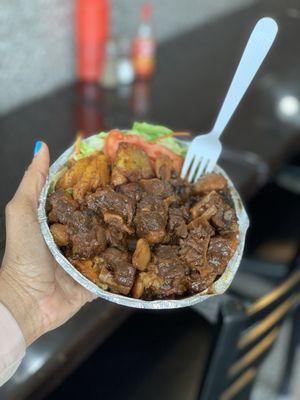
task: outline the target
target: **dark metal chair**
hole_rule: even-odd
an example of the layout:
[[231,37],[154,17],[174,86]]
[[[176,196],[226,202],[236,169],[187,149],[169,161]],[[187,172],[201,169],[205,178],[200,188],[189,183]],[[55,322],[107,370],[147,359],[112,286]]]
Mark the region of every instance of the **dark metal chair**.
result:
[[286,317],[296,310],[300,300],[300,269],[295,269],[276,287],[272,291],[245,308],[232,297],[228,298],[221,308],[218,326],[219,333],[216,339],[200,392],[200,400],[212,400],[247,399],[250,393],[260,365],[276,340],[281,326]]
[[[201,399],[240,399],[247,398],[251,389],[260,364],[278,336],[279,329],[286,317],[290,317],[292,325],[287,359],[280,389],[280,394],[287,394],[290,389],[291,374],[294,363],[295,350],[300,341],[299,333],[300,325],[299,289],[300,250],[299,243],[299,195],[271,181],[249,205],[250,216],[253,222],[248,239],[248,254],[254,258],[244,258],[237,275],[230,289],[231,298],[227,299],[221,309],[219,325],[220,330],[201,391]],[[298,253],[291,262],[271,262],[259,258],[256,247],[273,238],[279,243],[288,239],[298,245]],[[217,382],[212,378],[215,373],[227,378]],[[240,304],[244,304],[243,311],[239,311]],[[218,362],[222,356],[226,361]],[[222,348],[228,345],[229,349]],[[271,201],[276,198],[275,203]],[[281,180],[282,182],[290,179]]]

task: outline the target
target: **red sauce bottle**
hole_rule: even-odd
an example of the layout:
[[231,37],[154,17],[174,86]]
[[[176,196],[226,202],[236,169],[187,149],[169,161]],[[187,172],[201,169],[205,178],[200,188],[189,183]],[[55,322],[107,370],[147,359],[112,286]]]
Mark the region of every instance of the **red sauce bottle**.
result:
[[152,8],[151,4],[144,4],[141,9],[141,20],[138,29],[136,37],[133,42],[133,64],[135,72],[136,77],[141,79],[145,79],[150,78],[153,74],[155,66],[155,57],[156,45],[153,33],[152,25],[151,21],[152,17]]
[[76,36],[77,58],[77,73],[80,80],[91,82],[97,82],[102,71],[104,59],[104,53],[105,45],[108,35],[109,5],[108,0],[77,0],[76,19]]

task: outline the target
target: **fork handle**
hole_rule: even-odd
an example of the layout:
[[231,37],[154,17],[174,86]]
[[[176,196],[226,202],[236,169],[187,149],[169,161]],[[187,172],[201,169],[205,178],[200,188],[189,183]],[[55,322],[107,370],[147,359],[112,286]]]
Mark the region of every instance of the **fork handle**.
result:
[[266,56],[274,41],[278,30],[278,25],[272,18],[266,17],[259,20],[255,26],[252,32],[242,56],[239,64],[219,113],[212,131],[218,137],[220,136],[226,127],[230,119],[240,102],[242,98]]

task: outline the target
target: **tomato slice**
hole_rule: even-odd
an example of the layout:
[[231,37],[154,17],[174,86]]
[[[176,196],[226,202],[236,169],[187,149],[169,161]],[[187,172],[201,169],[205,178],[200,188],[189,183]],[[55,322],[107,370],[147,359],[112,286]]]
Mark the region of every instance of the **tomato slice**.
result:
[[173,162],[174,167],[177,172],[180,173],[181,171],[182,166],[183,162],[183,158],[162,145],[158,144],[146,143],[146,148],[145,146],[144,150],[148,155],[152,161],[156,161],[155,160],[158,156],[162,154],[168,156]]
[[115,130],[110,131],[108,135],[105,140],[104,153],[108,156],[112,163],[116,156],[119,144],[122,142],[131,143],[141,147],[148,155],[153,162],[159,155],[163,154],[169,157],[173,162],[174,167],[179,174],[182,167],[183,162],[183,158],[173,152],[169,149],[159,144],[146,141],[142,136],[129,134],[128,135],[124,134],[118,129],[113,129]]
[[104,148],[104,152],[105,154],[110,160],[112,162],[114,161],[115,157],[119,144],[122,140],[123,136],[124,136],[120,130],[116,129],[110,131],[108,135],[105,139]]

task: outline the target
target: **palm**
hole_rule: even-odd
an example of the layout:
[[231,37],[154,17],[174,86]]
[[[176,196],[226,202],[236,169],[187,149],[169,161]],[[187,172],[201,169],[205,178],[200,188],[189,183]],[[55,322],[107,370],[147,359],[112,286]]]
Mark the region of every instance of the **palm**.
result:
[[27,344],[31,344],[34,340],[44,333],[57,327],[70,318],[84,303],[93,299],[92,294],[79,285],[60,268],[51,255],[44,241],[37,218],[37,209],[39,195],[48,173],[49,165],[49,154],[48,147],[43,143],[24,176],[13,198],[6,208],[6,247],[0,279],[0,300],[11,312],[19,324]]
[[[43,322],[47,330],[53,329],[60,325],[68,319],[87,301],[92,299],[91,294],[85,289],[78,284],[69,276],[65,272],[56,262],[49,251],[44,241],[36,215],[36,211],[28,206],[24,213],[24,206],[20,213],[15,208],[7,224],[7,245],[3,264],[9,266],[13,271],[15,278],[23,284],[28,294],[39,306]],[[21,227],[16,231],[15,226]]]

